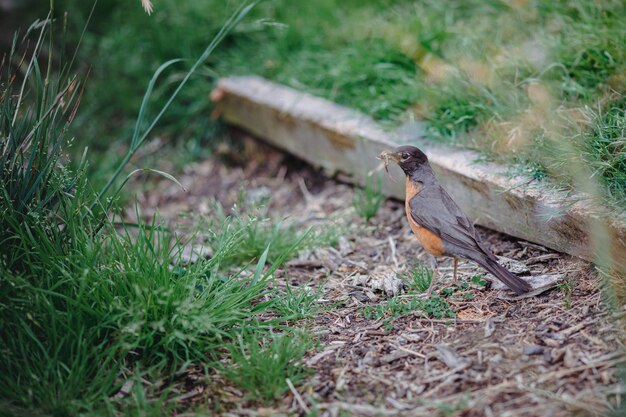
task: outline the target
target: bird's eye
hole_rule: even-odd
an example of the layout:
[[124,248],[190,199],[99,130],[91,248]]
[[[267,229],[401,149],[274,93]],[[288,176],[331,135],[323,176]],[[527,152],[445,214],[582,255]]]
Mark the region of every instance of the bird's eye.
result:
[[405,160],[409,158],[409,154],[405,152],[403,153],[402,154],[402,159]]

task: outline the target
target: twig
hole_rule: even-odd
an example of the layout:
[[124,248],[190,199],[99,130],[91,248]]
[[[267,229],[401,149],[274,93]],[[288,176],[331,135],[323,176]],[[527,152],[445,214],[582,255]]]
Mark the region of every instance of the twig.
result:
[[128,379],[123,385],[120,389],[113,397],[114,398],[122,398],[127,396],[131,391],[135,383],[135,379]]
[[197,396],[203,393],[204,390],[203,387],[197,387],[192,390],[186,393],[170,399],[168,402],[170,403],[175,402],[179,402],[177,403],[183,402],[189,399]]
[[391,257],[395,267],[398,270],[399,266],[398,260],[396,254],[396,245],[394,240],[390,234],[388,238],[389,245],[391,250]]
[[366,404],[352,404],[347,402],[339,401],[336,401],[328,403],[318,405],[318,408],[323,408],[327,410],[337,408],[341,410],[345,410],[349,412],[353,415],[367,415],[378,416],[385,415],[396,416],[398,412],[397,410],[390,410],[386,408],[381,408],[373,406]]
[[561,402],[571,407],[577,408],[588,412],[593,415],[600,415],[603,410],[600,410],[595,406],[584,401],[579,400],[574,398],[568,398],[566,393],[561,395],[545,390],[535,388],[527,387],[521,388],[526,391],[552,400]]
[[309,192],[307,188],[303,178],[302,177],[298,177],[298,185],[305,199],[305,202],[308,204],[313,198],[312,194]]
[[286,382],[294,397],[302,409],[306,414],[310,414],[310,410],[298,392],[289,378],[286,378]]
[[397,349],[410,354],[421,358],[425,360],[426,356],[420,353],[410,349],[391,343],[390,344],[390,345]]

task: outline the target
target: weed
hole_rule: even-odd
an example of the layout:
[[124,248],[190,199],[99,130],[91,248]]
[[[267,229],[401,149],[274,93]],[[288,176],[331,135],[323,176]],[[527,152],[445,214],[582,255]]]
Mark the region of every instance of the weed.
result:
[[[270,245],[270,259],[274,259],[287,251],[287,257],[293,256],[305,243],[310,242],[311,235],[309,235],[307,230],[301,231],[290,225],[285,226],[280,222],[274,222],[267,218],[249,217],[241,216],[243,217],[234,217],[232,221],[243,229],[244,236],[238,245],[229,255],[223,259],[223,265],[226,266],[231,264],[238,265],[247,262],[251,259],[257,259],[263,252],[266,246]],[[214,240],[210,243],[215,246]]]
[[323,285],[320,285],[316,291],[308,287],[295,289],[290,285],[287,277],[285,293],[276,293],[275,300],[274,309],[280,316],[290,320],[298,320],[304,318],[311,317],[319,308],[317,301],[320,298]]
[[[227,223],[230,227],[236,230],[241,230],[242,236],[238,243],[221,261],[222,267],[233,266],[240,266],[253,259],[258,259],[269,245],[268,259],[272,262],[279,257],[284,257],[288,259],[296,254],[298,250],[309,249],[320,246],[330,246],[336,243],[338,231],[333,223],[314,228],[308,228],[297,227],[286,219],[281,219],[269,217],[267,206],[247,206],[235,207],[228,213],[220,203],[213,202],[211,215],[196,218],[197,226],[200,230],[219,230],[218,225]],[[214,249],[220,246],[219,235],[210,232],[204,235],[208,246]],[[242,195],[240,199],[244,201],[246,197]]]
[[559,283],[559,287],[563,293],[563,303],[565,309],[572,309],[572,297],[575,286],[573,280],[570,279],[566,279]]
[[375,306],[368,306],[363,309],[364,318],[373,319],[398,318],[416,312],[424,317],[439,318],[452,318],[456,316],[450,304],[444,298],[434,297],[423,299],[417,297],[405,298],[396,297],[391,299],[385,304],[379,304]]
[[626,135],[626,94],[617,94],[605,106],[591,113],[590,118],[593,122],[590,130],[584,132],[584,144],[585,158],[594,174],[604,185],[610,199],[616,202],[626,200],[626,145],[623,140]]
[[455,313],[451,306],[448,302],[441,298],[437,297],[431,297],[423,301],[421,309],[423,310],[423,314],[425,317],[442,318],[451,318],[455,317]]
[[401,278],[406,282],[408,287],[412,290],[421,293],[426,292],[430,286],[433,274],[431,270],[424,265],[420,263],[417,267],[409,268],[405,273],[401,274]]
[[460,282],[451,286],[445,287],[440,290],[439,292],[441,296],[447,297],[454,294],[461,292],[467,291],[470,287],[469,283],[465,282]]
[[366,221],[368,221],[374,217],[375,217],[382,203],[384,202],[385,198],[382,192],[382,178],[380,175],[376,177],[376,183],[373,177],[367,177],[365,181],[365,186],[361,189],[357,189],[353,198],[353,205],[357,213]]
[[251,398],[269,402],[277,399],[289,389],[285,379],[289,378],[294,385],[300,383],[309,373],[301,362],[303,356],[311,345],[311,339],[300,333],[292,333],[260,338],[254,334],[240,336],[237,341],[227,346],[231,357],[232,364],[221,371],[225,377],[240,388],[246,391]]
[[471,279],[472,284],[481,286],[485,287],[487,285],[487,281],[483,279],[483,277],[479,275],[477,276],[472,276]]

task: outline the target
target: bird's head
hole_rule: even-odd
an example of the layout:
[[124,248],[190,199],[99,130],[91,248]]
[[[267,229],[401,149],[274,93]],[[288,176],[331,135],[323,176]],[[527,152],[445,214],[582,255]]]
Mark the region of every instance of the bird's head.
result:
[[400,146],[391,151],[383,151],[377,158],[384,161],[386,168],[390,160],[396,162],[406,175],[410,175],[417,170],[423,165],[428,163],[428,159],[422,151],[416,147],[412,146]]

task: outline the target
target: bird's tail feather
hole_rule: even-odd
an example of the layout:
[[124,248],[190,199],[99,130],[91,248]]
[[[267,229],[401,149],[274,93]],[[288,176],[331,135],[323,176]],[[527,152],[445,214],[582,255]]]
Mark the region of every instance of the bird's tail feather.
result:
[[529,283],[509,271],[494,260],[486,258],[474,260],[517,294],[522,294],[531,290],[532,288]]

